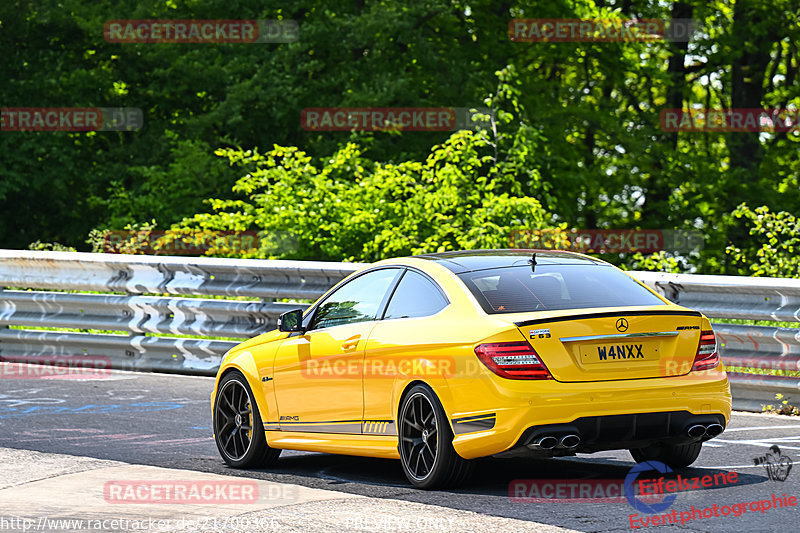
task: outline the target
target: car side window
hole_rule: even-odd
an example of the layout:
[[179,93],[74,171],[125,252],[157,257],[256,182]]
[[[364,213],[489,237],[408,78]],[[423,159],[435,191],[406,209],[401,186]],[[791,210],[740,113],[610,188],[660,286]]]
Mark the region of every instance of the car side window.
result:
[[387,307],[384,319],[422,317],[434,315],[446,307],[449,303],[437,286],[426,277],[412,270],[407,270],[397,287]]
[[363,274],[344,285],[331,294],[318,306],[310,323],[308,329],[311,330],[365,321],[374,320],[388,289],[399,272],[398,268],[385,268]]

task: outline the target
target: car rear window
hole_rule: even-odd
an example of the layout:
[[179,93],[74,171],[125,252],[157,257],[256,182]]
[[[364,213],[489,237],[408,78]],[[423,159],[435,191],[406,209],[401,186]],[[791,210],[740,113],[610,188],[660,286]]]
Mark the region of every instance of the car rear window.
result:
[[624,273],[610,266],[593,264],[589,265],[538,265],[532,270],[531,266],[523,266],[489,269],[458,274],[486,312],[490,314],[603,307],[628,306],[666,305],[663,301]]

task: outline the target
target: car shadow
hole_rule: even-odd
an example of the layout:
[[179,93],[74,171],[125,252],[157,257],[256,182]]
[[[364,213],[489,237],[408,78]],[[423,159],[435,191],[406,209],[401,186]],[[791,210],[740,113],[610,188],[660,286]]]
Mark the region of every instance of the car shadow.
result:
[[[568,458],[536,459],[512,458],[484,458],[476,460],[475,473],[458,488],[445,489],[446,492],[510,497],[509,488],[512,482],[519,480],[535,480],[542,482],[561,480],[600,480],[624,482],[629,470],[637,464],[632,460],[627,461],[607,458],[572,457]],[[334,490],[336,485],[357,484],[408,489],[410,491],[429,492],[417,489],[406,480],[398,460],[332,455],[321,453],[284,452],[277,464],[264,472],[297,476],[311,476],[327,480]],[[679,473],[683,478],[723,475],[730,471],[716,468],[687,467],[663,475],[664,480],[675,480]],[[716,485],[694,488],[692,492],[718,490],[734,486],[754,485],[769,481],[767,476],[737,472],[736,484]],[[644,472],[637,479],[655,480],[662,476],[654,471],[650,473]]]

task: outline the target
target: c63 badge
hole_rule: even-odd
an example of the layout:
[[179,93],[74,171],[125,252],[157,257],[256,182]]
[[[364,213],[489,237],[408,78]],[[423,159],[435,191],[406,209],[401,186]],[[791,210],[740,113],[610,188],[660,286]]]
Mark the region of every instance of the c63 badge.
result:
[[546,338],[550,338],[551,336],[549,327],[548,328],[540,329],[530,330],[529,334],[529,338],[532,339],[537,338],[541,339]]

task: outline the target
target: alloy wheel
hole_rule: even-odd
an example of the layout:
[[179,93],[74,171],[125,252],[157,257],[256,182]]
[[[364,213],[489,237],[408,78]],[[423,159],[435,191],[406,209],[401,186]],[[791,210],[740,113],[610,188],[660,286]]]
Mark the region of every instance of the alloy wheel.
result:
[[218,396],[215,408],[215,432],[221,449],[232,461],[239,461],[246,455],[251,446],[253,434],[253,416],[250,397],[243,384],[236,380],[232,380],[225,383]]
[[409,473],[416,479],[425,479],[431,472],[436,464],[438,444],[438,427],[436,415],[434,408],[429,399],[423,393],[415,393],[408,401],[401,416],[401,455]]

